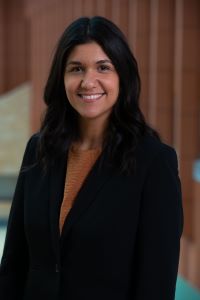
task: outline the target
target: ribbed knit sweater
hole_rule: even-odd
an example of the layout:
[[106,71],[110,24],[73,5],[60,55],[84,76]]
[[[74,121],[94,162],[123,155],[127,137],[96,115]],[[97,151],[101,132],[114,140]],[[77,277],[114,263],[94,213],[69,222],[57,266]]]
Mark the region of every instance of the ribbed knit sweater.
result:
[[96,149],[82,150],[78,150],[72,149],[69,151],[68,158],[66,176],[64,190],[63,200],[61,205],[59,223],[60,233],[61,233],[66,218],[73,204],[74,200],[92,167],[97,159],[101,152],[101,148],[94,148]]

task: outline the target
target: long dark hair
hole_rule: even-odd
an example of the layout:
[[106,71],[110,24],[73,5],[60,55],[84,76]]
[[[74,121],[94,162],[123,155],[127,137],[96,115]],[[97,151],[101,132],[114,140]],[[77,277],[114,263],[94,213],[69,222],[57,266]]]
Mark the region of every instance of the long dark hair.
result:
[[135,150],[140,139],[146,134],[155,135],[158,139],[158,134],[147,124],[139,107],[139,100],[141,84],[136,60],[133,55],[129,47],[125,37],[118,27],[109,20],[103,17],[97,16],[90,18],[86,17],[82,17],[76,20],[67,27],[58,42],[48,79],[45,87],[44,96],[44,100],[47,106],[46,112],[40,129],[39,150],[39,160],[46,167],[60,156],[67,153],[71,143],[79,136],[79,131],[77,114],[70,104],[67,98],[64,86],[64,71],[67,58],[75,46],[93,41],[99,44],[111,60],[118,74],[120,81],[120,87],[119,96],[114,106],[110,116],[109,125],[103,143],[104,155],[107,155],[108,161],[119,170],[123,172],[130,172],[134,167],[134,158]]

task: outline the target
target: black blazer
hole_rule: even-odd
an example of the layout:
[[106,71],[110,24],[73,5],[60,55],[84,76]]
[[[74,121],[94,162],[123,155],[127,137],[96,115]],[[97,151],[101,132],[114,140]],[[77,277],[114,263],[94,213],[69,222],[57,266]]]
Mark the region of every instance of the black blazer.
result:
[[[44,176],[38,165],[19,173],[18,180],[10,214],[4,251],[0,271],[0,300],[47,300],[173,300],[174,296],[178,265],[180,239],[183,226],[183,219],[180,184],[177,167],[177,157],[173,149],[152,137],[146,136],[137,147],[136,156],[136,170],[134,174],[128,176],[117,174],[105,161],[99,172],[99,158],[89,174],[76,199],[74,204],[67,217],[60,238],[58,226],[59,211],[62,200],[67,160],[64,156]],[[33,164],[38,137],[36,134],[30,140],[26,149],[22,165]]]

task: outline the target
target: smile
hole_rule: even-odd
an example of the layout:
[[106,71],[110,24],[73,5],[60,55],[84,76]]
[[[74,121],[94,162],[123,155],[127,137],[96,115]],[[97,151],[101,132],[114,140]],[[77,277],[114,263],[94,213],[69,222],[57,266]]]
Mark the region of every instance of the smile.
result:
[[86,102],[93,102],[100,99],[104,94],[105,96],[105,93],[98,93],[96,94],[78,94],[79,97]]

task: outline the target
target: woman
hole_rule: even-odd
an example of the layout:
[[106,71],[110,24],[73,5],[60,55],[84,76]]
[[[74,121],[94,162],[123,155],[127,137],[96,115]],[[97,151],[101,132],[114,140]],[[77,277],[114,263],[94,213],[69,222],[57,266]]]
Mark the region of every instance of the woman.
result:
[[0,272],[0,300],[29,299],[103,300],[148,300],[173,300],[174,296],[178,265],[180,240],[183,224],[180,183],[178,175],[176,154],[174,150],[161,142],[156,132],[147,125],[139,108],[140,80],[136,62],[121,31],[110,21],[101,17],[88,18],[84,17],[73,22],[64,32],[60,39],[57,47],[44,94],[47,110],[39,133],[33,136],[28,143],[21,168],[9,218],[7,234]]

